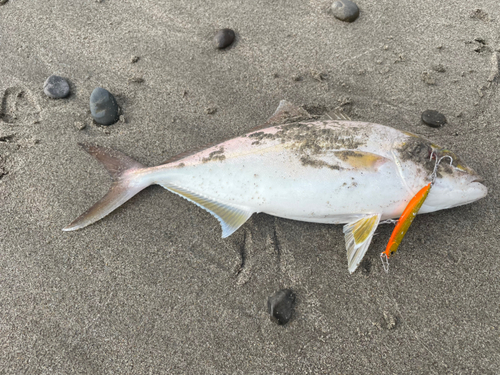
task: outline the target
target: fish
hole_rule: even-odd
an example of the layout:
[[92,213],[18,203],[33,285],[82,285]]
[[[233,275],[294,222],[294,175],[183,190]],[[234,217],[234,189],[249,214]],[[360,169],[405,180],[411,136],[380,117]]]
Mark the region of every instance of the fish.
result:
[[[343,230],[345,237],[348,271],[353,274],[363,258],[379,224],[399,218],[413,198],[426,186],[432,182],[433,186],[419,202],[415,213],[423,214],[471,203],[485,197],[488,191],[483,179],[453,152],[415,134],[382,125],[367,122],[353,121],[341,114],[334,119],[319,118],[283,99],[274,114],[262,125],[249,130],[246,134],[180,154],[157,166],[148,167],[134,160],[120,151],[87,143],[81,143],[82,148],[102,163],[113,179],[112,185],[105,196],[62,230],[71,231],[83,228],[103,218],[148,186],[156,184],[206,210],[220,222],[223,238],[230,236],[255,213],[265,213],[286,219],[327,224],[344,224]],[[436,164],[442,157],[447,157],[450,162]]]

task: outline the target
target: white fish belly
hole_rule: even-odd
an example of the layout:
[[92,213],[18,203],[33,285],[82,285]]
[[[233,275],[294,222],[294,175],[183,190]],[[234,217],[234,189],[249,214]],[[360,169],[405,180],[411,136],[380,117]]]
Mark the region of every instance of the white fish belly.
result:
[[322,223],[346,223],[366,214],[382,213],[382,219],[396,217],[400,215],[411,196],[400,181],[396,165],[392,162],[385,163],[376,170],[358,169],[334,169],[303,164],[297,151],[282,149],[274,152],[258,153],[180,168],[160,170],[154,176],[155,181],[164,186],[176,186],[221,203],[249,209],[253,212],[262,212],[281,217],[297,220]]

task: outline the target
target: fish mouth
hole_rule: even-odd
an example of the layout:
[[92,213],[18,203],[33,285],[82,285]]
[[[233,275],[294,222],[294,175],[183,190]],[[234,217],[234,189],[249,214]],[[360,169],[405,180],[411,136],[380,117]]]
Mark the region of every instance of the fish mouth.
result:
[[479,177],[475,178],[472,182],[472,183],[476,182],[481,183],[485,182],[485,179],[481,177]]

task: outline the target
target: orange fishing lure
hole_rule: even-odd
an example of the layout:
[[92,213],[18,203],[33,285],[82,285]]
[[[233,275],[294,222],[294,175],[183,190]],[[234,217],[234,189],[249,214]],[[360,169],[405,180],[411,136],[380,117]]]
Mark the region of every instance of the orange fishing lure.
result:
[[387,260],[390,256],[390,255],[396,251],[414,219],[428,195],[431,187],[433,183],[429,183],[429,184],[422,188],[410,201],[406,207],[397,223],[386,247],[385,251],[381,253],[382,259],[385,256]]

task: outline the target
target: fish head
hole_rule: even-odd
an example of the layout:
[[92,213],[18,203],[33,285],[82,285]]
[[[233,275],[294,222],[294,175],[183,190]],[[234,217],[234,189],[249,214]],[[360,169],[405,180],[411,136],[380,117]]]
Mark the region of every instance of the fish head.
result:
[[450,150],[431,144],[432,151],[429,157],[430,161],[434,163],[435,173],[435,178],[432,190],[432,199],[429,204],[435,201],[435,205],[442,209],[455,207],[471,203],[480,199],[487,195],[487,187],[483,185],[484,179],[471,168],[464,163],[460,157]]
[[405,179],[414,181],[413,189],[417,190],[429,182],[434,181],[432,188],[422,208],[421,212],[430,212],[454,207],[471,203],[482,198],[487,195],[487,188],[482,184],[484,180],[471,168],[464,163],[460,157],[450,150],[437,145],[422,137],[409,133],[405,133],[408,137],[402,142],[397,145],[396,150],[401,163]]

